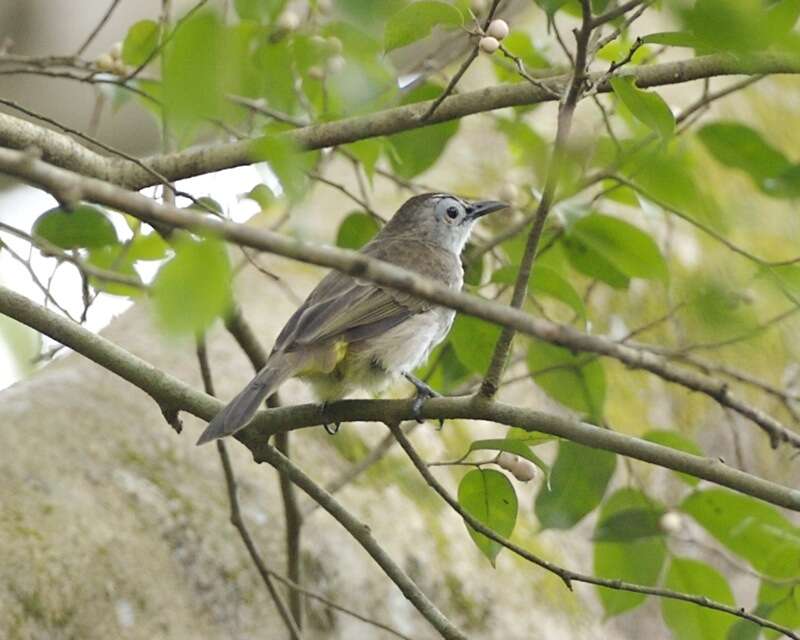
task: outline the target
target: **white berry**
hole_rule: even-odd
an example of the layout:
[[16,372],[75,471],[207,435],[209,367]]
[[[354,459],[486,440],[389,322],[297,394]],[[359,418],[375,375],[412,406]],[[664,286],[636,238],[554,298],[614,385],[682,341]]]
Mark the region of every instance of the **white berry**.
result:
[[100,55],[95,59],[94,63],[97,68],[103,71],[113,71],[115,65],[115,61],[109,53],[105,53]]
[[665,532],[671,534],[675,534],[680,532],[683,526],[683,520],[680,514],[673,511],[668,511],[661,516],[659,523],[660,528]]
[[518,461],[518,456],[504,451],[501,451],[497,457],[496,462],[499,466],[507,470],[512,472]]
[[528,482],[536,477],[536,468],[534,464],[525,459],[519,459],[512,469],[510,471],[519,482]]
[[324,70],[320,67],[315,65],[309,68],[306,74],[311,78],[315,80],[323,80],[325,76]]
[[479,43],[479,47],[484,53],[491,54],[495,52],[499,47],[499,41],[494,37],[489,36],[485,36],[480,39]]
[[497,39],[498,41],[503,39],[509,34],[509,27],[505,20],[499,19],[494,19],[489,25],[486,31],[487,35]]
[[112,46],[109,52],[112,58],[117,59],[121,59],[123,46],[122,42],[115,42]]

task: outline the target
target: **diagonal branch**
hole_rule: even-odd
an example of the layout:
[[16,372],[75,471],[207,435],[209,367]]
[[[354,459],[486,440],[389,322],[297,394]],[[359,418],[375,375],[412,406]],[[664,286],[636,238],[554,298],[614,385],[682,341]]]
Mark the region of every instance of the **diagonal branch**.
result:
[[[510,306],[519,309],[525,300],[541,236],[560,180],[563,163],[575,109],[583,91],[586,71],[588,42],[593,29],[591,8],[588,0],[582,0],[582,26],[576,33],[576,49],[573,72],[559,107],[555,140],[542,195],[538,205],[520,264],[511,300]],[[516,331],[506,326],[497,340],[488,369],[479,390],[480,396],[493,397],[497,392]]]
[[[237,493],[237,483],[225,442],[220,439],[217,443],[217,448],[223,469],[230,509],[230,522],[238,532],[281,617],[293,640],[302,640],[302,636],[292,612],[290,612],[274,585],[270,571],[263,560],[251,537],[241,514]],[[207,394],[214,396],[214,387],[204,337],[198,337],[196,344],[196,353],[201,372],[204,388]]]
[[[524,83],[497,86],[447,97],[427,121],[421,118],[431,104],[431,100],[331,122],[302,127],[280,134],[304,149],[321,149],[369,138],[393,134],[474,114],[508,107],[534,104],[555,100],[553,95],[569,83],[569,75],[542,80],[543,88]],[[32,146],[40,148],[46,159],[56,165],[132,189],[141,189],[158,183],[151,173],[126,160],[110,158],[90,150],[67,137],[5,114],[0,114],[0,145],[16,149],[25,149]],[[640,88],[683,83],[698,79],[729,75],[800,74],[800,61],[796,57],[777,54],[762,54],[739,58],[729,55],[716,54],[680,61],[644,66],[630,72]],[[141,160],[146,166],[172,181],[252,163],[251,139],[195,148],[180,152],[153,156]],[[603,73],[588,74],[588,81],[593,84],[601,80]],[[600,92],[611,91],[607,81],[596,88]]]
[[734,396],[726,383],[673,364],[654,354],[617,343],[606,338],[585,334],[567,326],[531,316],[515,308],[455,290],[388,263],[373,259],[361,253],[315,245],[267,231],[179,209],[95,179],[81,177],[43,162],[31,154],[0,149],[0,171],[19,178],[57,195],[58,199],[69,202],[87,199],[125,212],[151,224],[160,224],[213,234],[231,242],[309,263],[333,268],[357,277],[402,291],[439,305],[448,307],[572,350],[589,352],[614,358],[631,368],[646,370],[666,380],[704,394],[752,421],[767,434],[773,447],[785,442],[800,449],[800,434],[790,430],[772,416]]
[[581,582],[610,589],[619,590],[683,601],[721,612],[750,621],[762,627],[775,630],[794,640],[800,640],[799,636],[790,629],[765,618],[748,612],[743,608],[739,608],[711,600],[707,597],[656,587],[627,582],[617,579],[608,579],[576,572],[554,564],[528,551],[498,534],[469,513],[450,495],[434,476],[398,426],[389,423],[389,428],[417,470],[423,477],[427,483],[471,528],[508,549],[520,557],[557,575],[571,591],[573,582]]
[[[465,419],[484,420],[546,433],[688,474],[800,513],[800,490],[785,487],[728,466],[718,460],[693,455],[572,419],[559,417],[531,410],[473,397],[431,398],[423,406],[421,413],[425,419]],[[173,411],[186,411],[206,421],[212,418],[224,407],[222,402],[191,387],[102,337],[0,285],[0,313],[16,320],[58,341],[143,390],[159,405]],[[360,421],[397,422],[414,419],[411,400],[349,400],[328,404],[324,413],[319,405],[308,404],[272,409],[258,413],[249,427],[238,434],[240,439],[255,455],[274,434],[323,424],[323,418],[344,422]]]

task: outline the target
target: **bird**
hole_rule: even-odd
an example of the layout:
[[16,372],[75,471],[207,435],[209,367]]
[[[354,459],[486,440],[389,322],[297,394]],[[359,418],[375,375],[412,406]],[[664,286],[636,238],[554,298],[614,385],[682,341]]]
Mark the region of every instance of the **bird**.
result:
[[[244,389],[213,418],[198,440],[198,445],[231,435],[246,427],[261,403],[289,378],[296,377],[309,384],[323,406],[360,389],[376,394],[403,376],[417,389],[413,410],[417,419],[424,399],[438,394],[412,373],[446,336],[454,320],[455,312],[405,293],[337,271],[331,271],[320,281],[283,327],[264,366]],[[374,237],[360,251],[367,256],[393,264],[457,290],[463,286],[464,274],[461,255],[476,221],[483,216],[508,207],[505,203],[492,200],[470,201],[448,193],[425,193],[409,198]]]

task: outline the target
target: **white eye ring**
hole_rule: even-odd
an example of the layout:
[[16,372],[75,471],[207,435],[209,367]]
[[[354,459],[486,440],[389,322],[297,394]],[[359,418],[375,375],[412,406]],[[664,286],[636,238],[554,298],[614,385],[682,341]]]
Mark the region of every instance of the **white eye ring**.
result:
[[454,222],[458,221],[460,216],[464,213],[464,206],[458,199],[451,197],[445,197],[440,199],[436,205],[436,214],[438,218],[443,220],[448,223]]

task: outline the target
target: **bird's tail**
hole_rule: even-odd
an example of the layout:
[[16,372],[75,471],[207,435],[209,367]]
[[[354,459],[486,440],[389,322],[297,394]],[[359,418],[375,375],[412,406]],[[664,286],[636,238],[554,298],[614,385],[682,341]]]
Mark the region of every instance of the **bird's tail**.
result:
[[292,354],[275,353],[271,356],[265,366],[246,387],[223,408],[209,424],[197,441],[197,446],[213,440],[234,434],[246,426],[264,400],[275,391],[283,382],[294,374],[297,368],[297,358]]

